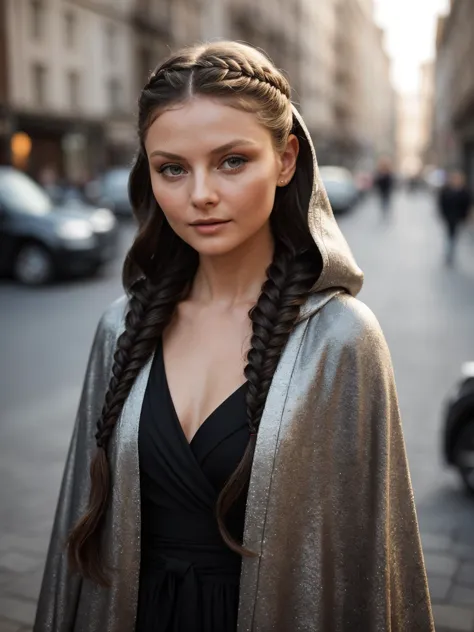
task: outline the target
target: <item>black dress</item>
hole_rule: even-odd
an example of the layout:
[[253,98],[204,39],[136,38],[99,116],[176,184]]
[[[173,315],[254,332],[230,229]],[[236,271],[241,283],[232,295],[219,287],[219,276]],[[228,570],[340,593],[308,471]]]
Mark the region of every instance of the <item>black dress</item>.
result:
[[[245,403],[245,384],[234,392],[209,416],[189,444],[177,417],[166,379],[162,346],[160,342],[153,361],[142,407],[139,430],[139,448],[142,528],[140,581],[136,632],[235,632],[237,625],[241,556],[231,551],[224,543],[218,529],[215,510],[218,494],[240,461],[249,440]],[[245,493],[228,514],[226,523],[233,536],[242,542],[246,499]]]

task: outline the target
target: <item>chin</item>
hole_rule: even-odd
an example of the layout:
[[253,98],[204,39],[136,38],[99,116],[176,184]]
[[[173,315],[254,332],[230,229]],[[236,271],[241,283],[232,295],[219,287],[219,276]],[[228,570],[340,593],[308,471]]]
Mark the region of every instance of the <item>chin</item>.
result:
[[198,253],[201,256],[224,256],[238,248],[239,244],[222,243],[217,243],[217,239],[213,244],[210,239],[208,243],[199,243],[194,243],[190,244]]
[[238,248],[243,242],[239,240],[229,238],[229,236],[212,236],[214,237],[207,236],[207,237],[188,239],[184,240],[201,256],[221,256],[226,255]]

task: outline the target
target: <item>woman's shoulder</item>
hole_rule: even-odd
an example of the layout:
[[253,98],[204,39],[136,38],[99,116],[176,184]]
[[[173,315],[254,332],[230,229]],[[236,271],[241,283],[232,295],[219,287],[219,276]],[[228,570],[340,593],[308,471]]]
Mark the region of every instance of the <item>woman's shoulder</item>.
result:
[[323,331],[326,338],[332,343],[337,343],[342,346],[347,347],[367,348],[375,344],[386,348],[385,338],[378,320],[370,308],[362,301],[346,293],[342,292],[336,295],[322,307],[320,311],[312,317],[310,327],[317,329],[320,335]]
[[99,321],[99,324],[106,329],[119,329],[123,324],[129,300],[127,296],[124,294],[111,302],[103,312]]
[[91,368],[95,366],[95,373],[109,374],[117,341],[124,328],[125,319],[128,302],[128,298],[124,295],[112,302],[103,312],[97,324],[89,356],[89,367],[88,372],[94,373]]
[[392,364],[390,351],[378,320],[370,308],[363,302],[347,294],[341,292],[335,296],[322,307],[320,311],[312,316],[309,323],[305,338],[306,353],[320,358],[331,366],[340,365],[353,376],[361,376],[361,370],[367,379],[377,381],[383,376],[392,375]]
[[127,295],[122,295],[111,303],[103,312],[98,323],[96,333],[96,340],[104,342],[109,341],[115,341],[123,329],[127,309],[129,301]]

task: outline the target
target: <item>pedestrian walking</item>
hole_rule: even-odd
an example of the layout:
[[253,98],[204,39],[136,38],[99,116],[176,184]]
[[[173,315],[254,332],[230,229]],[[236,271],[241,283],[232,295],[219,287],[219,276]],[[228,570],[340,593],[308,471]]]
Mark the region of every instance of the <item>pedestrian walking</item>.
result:
[[466,184],[466,179],[464,173],[459,170],[454,170],[449,175],[446,183],[440,190],[438,204],[440,215],[445,227],[446,233],[446,253],[445,258],[447,265],[453,265],[454,261],[457,241],[460,229],[465,222],[469,215],[472,203],[472,196]]
[[384,217],[387,218],[391,207],[391,200],[394,187],[394,178],[392,170],[391,163],[388,159],[384,158],[379,161],[377,170],[374,177],[374,186],[380,201],[380,207]]
[[131,202],[140,227],[124,264],[125,295],[104,312],[94,340],[56,514],[34,631],[143,632],[328,631],[401,632],[434,630],[390,358],[382,332],[371,311],[355,298],[363,278],[336,223],[320,178],[312,142],[301,116],[291,102],[288,81],[262,53],[241,43],[221,42],[189,48],[172,56],[154,71],[139,98],[139,149],[130,179]]

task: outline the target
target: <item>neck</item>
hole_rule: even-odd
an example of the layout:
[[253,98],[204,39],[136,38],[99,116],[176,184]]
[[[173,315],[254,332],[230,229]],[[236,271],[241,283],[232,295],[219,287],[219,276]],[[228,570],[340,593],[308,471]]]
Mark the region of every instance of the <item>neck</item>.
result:
[[256,303],[260,294],[262,286],[266,279],[266,271],[273,258],[274,244],[269,225],[267,225],[258,233],[234,250],[223,255],[213,256],[201,256],[198,269],[194,281],[190,299],[203,303],[219,303],[224,307],[231,307],[240,303]]

